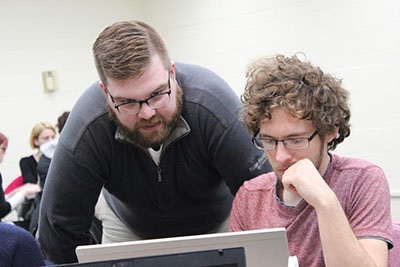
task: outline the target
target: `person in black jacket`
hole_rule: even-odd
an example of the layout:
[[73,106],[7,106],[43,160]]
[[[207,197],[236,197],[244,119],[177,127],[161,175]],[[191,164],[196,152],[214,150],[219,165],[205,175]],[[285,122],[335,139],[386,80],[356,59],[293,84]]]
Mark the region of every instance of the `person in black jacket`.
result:
[[[53,139],[52,141],[44,143],[40,147],[40,151],[42,154],[37,164],[37,172],[39,179],[39,186],[43,189],[52,157],[57,143],[57,139]],[[29,227],[29,231],[34,235],[36,234],[38,225],[40,204],[42,196],[42,192],[39,192],[34,199],[33,208],[31,215]],[[57,119],[57,125],[58,133],[60,134],[65,124],[70,112],[65,110]]]
[[[56,134],[55,129],[50,123],[46,122],[41,122],[34,125],[31,132],[30,139],[29,139],[31,148],[37,150],[35,154],[21,158],[19,163],[21,172],[23,179],[24,184],[30,183],[37,184],[38,182],[37,164],[42,154],[39,148],[43,144],[49,142],[54,139]],[[28,229],[34,207],[34,203],[33,198],[24,202],[18,210],[18,217],[23,219],[26,223],[26,229]]]
[[[38,185],[29,183],[23,185],[15,189],[6,196],[5,196],[2,185],[2,176],[0,172],[0,220],[10,213],[14,209],[15,209],[21,205],[25,199],[32,198],[40,191],[40,187]],[[8,147],[8,138],[4,134],[0,133],[0,163],[2,163],[5,154]]]
[[204,67],[172,61],[161,37],[154,29],[145,23],[136,21],[124,21],[113,24],[100,33],[93,46],[95,62],[100,79],[84,92],[72,109],[57,145],[49,170],[42,196],[39,227],[39,241],[45,256],[55,263],[73,262],[77,260],[75,253],[76,246],[90,243],[89,229],[94,215],[103,222],[103,243],[228,231],[228,220],[234,194],[244,181],[271,170],[264,155],[253,146],[250,135],[237,116],[241,106],[238,96],[222,78]]
[[55,137],[56,132],[54,127],[50,123],[46,122],[41,122],[34,125],[31,132],[30,139],[30,145],[32,149],[37,149],[37,152],[35,154],[25,157],[21,158],[19,163],[22,176],[23,176],[24,183],[37,183],[38,179],[37,170],[37,164],[42,154],[41,150],[38,148],[42,145],[53,140]]

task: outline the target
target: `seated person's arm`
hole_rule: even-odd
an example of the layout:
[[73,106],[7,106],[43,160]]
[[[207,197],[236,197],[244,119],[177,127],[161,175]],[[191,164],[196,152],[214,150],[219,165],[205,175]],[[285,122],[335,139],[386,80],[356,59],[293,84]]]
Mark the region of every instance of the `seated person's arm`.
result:
[[30,199],[34,198],[37,193],[41,191],[40,185],[28,183],[19,187],[11,192],[5,196],[7,201],[10,203],[11,207],[12,210],[17,208],[18,206],[22,204],[25,199]]
[[[357,239],[342,207],[337,197],[330,187],[325,182],[315,168],[312,162],[308,160],[300,160],[289,168],[285,173],[282,181],[287,191],[298,194],[308,203],[313,206],[317,214],[319,230],[324,258],[326,266],[339,266],[343,267],[350,266],[361,266],[365,267],[372,266],[387,266],[388,258],[388,246],[385,241],[377,239]],[[368,218],[363,219],[368,221]]]

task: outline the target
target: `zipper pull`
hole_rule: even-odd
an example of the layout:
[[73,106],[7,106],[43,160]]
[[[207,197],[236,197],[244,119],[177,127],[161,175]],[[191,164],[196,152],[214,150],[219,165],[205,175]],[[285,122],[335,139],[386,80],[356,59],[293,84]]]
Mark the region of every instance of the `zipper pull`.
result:
[[157,167],[158,181],[158,182],[162,182],[161,168],[158,166]]

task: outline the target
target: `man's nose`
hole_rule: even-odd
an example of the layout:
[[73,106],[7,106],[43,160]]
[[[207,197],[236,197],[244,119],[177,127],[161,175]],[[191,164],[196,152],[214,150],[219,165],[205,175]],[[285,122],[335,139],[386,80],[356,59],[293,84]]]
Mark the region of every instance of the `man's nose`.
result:
[[292,156],[291,151],[288,149],[286,147],[283,142],[277,142],[276,146],[275,150],[276,148],[275,158],[278,162],[285,163],[291,160]]
[[142,119],[149,119],[154,116],[155,112],[156,112],[155,109],[151,108],[147,103],[142,103],[138,114],[138,117]]

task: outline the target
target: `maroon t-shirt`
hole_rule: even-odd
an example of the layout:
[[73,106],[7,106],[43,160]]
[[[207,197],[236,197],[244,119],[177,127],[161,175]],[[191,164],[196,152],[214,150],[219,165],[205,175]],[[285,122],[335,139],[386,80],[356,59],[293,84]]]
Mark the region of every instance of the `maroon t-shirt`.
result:
[[[285,227],[287,231],[290,255],[298,257],[299,266],[316,267],[325,266],[323,257],[316,213],[313,207],[302,200],[294,207],[286,205],[279,200],[276,191],[276,175],[272,172],[245,182],[236,195],[231,212],[230,223],[230,231],[238,231],[268,228]],[[341,204],[352,228],[356,238],[374,238],[384,240],[392,247],[393,239],[392,223],[390,211],[390,195],[388,182],[381,168],[364,160],[358,159],[341,157],[337,155],[332,155],[332,160],[329,168],[324,176],[325,181],[335,193]]]

